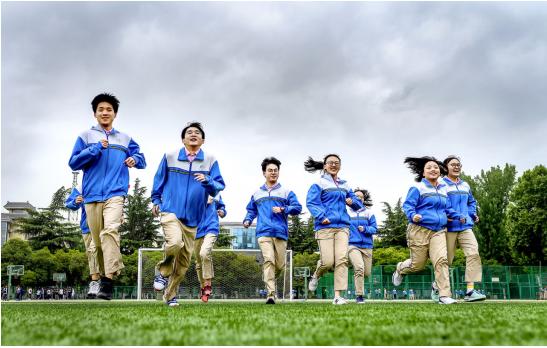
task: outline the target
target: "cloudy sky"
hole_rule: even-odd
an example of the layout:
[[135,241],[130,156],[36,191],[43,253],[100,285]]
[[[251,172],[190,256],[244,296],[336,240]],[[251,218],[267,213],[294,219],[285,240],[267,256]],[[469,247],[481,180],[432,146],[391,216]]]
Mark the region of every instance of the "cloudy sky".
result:
[[382,201],[393,203],[401,196],[405,196],[413,177],[402,163],[405,156],[434,155],[441,159],[450,154],[460,154],[466,174],[476,175],[494,165],[515,164],[519,174],[547,160],[547,3],[360,3],[304,3],[76,2],[2,2],[1,205],[9,201],[28,201],[38,207],[48,206],[52,193],[61,186],[70,186],[73,178],[67,161],[78,134],[96,123],[89,103],[98,92],[112,92],[122,101],[114,127],[131,135],[140,145],[149,166],[144,170],[131,169],[131,181],[138,177],[150,190],[162,153],[181,147],[180,131],[188,121],[197,120],[204,124],[206,135],[204,150],[216,154],[227,185],[223,195],[228,211],[227,221],[241,221],[250,195],[264,182],[259,164],[264,157],[274,155],[282,161],[280,183],[292,188],[304,205],[307,189],[320,175],[305,173],[303,163],[309,154],[318,160],[328,153],[338,153],[342,158],[341,178],[371,191],[379,219]]

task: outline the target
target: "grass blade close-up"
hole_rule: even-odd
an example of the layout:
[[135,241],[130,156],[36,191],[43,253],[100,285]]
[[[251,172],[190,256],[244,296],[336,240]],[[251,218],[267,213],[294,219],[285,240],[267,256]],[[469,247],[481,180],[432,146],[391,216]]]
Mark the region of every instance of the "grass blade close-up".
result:
[[547,314],[547,303],[534,301],[524,302],[489,302],[473,304],[463,303],[450,306],[443,306],[431,303],[379,302],[373,301],[363,305],[334,306],[327,302],[285,303],[269,306],[256,302],[236,302],[222,301],[203,304],[196,301],[183,301],[178,308],[170,308],[159,302],[113,301],[108,303],[84,301],[56,302],[30,302],[23,303],[2,303],[2,345],[547,345],[547,330],[542,330]]

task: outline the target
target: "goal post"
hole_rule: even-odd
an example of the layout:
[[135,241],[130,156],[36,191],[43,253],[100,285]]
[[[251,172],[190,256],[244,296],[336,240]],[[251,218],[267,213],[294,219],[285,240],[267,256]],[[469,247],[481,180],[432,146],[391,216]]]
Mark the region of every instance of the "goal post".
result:
[[[213,259],[214,277],[212,281],[212,291],[211,299],[266,299],[265,285],[262,276],[262,268],[263,260],[261,251],[257,249],[213,249]],[[142,248],[138,250],[137,300],[154,299],[161,299],[162,292],[155,292],[153,288],[153,279],[157,273],[156,264],[163,259],[163,248]],[[289,301],[293,300],[293,259],[292,250],[287,250],[285,257],[285,266],[278,276],[276,281],[277,295],[280,300]],[[199,299],[200,284],[195,269],[195,255],[193,255],[190,265],[180,286],[178,294],[178,299]]]

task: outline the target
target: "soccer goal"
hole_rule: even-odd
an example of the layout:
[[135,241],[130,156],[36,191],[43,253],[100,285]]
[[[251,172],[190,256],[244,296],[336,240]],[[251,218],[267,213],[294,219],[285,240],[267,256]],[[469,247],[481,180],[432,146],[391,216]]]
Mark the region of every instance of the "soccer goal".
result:
[[[263,259],[260,249],[213,249],[214,277],[212,283],[212,292],[211,299],[257,299],[266,298],[265,285],[262,278],[262,269]],[[156,274],[156,265],[163,257],[163,248],[141,248],[138,252],[137,300],[154,299],[161,299],[162,294],[154,291],[153,286],[153,280]],[[285,302],[293,299],[293,280],[292,276],[293,270],[292,250],[287,249],[285,267],[277,279],[277,297]],[[196,272],[194,255],[185,277],[180,286],[178,295],[179,299],[199,299],[200,284]]]

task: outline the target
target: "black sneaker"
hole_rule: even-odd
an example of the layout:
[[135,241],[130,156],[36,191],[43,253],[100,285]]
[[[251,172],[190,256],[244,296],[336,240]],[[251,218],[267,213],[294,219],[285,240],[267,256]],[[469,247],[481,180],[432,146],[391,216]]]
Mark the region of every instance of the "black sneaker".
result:
[[102,277],[100,283],[100,289],[98,293],[97,294],[97,298],[107,300],[111,300],[112,298],[112,290],[113,292],[112,280],[106,277]]
[[266,304],[275,304],[275,300],[273,296],[269,296],[267,299]]

